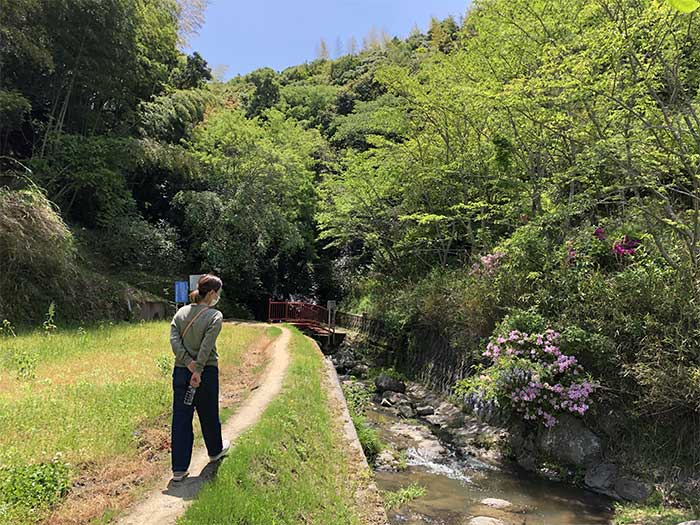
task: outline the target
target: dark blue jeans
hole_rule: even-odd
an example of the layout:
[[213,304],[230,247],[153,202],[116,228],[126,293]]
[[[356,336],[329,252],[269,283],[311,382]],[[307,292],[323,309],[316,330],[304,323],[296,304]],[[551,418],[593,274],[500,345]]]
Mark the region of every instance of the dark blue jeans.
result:
[[192,374],[187,368],[179,367],[174,367],[173,376],[173,410],[171,440],[172,458],[172,470],[175,472],[187,470],[190,464],[194,438],[192,425],[194,412],[196,408],[201,427],[205,444],[209,455],[214,456],[220,453],[223,448],[218,406],[219,394],[218,367],[208,366],[203,369],[201,376],[201,383],[196,392],[193,404],[189,406],[184,404],[184,397]]

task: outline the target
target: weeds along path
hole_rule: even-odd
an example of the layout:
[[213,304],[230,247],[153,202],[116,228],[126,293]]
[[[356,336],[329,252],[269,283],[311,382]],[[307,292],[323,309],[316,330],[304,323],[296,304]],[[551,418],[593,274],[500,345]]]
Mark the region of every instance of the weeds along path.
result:
[[[137,504],[123,517],[116,522],[120,525],[162,525],[173,524],[194,499],[204,483],[213,477],[218,467],[217,463],[209,464],[206,450],[203,445],[194,450],[190,468],[191,476],[179,484],[170,482],[170,472],[158,482],[157,487],[148,494],[143,501]],[[238,410],[222,427],[223,437],[234,443],[237,437],[256,423],[269,404],[281,390],[283,381],[290,359],[288,348],[291,336],[289,329],[282,327],[282,333],[272,344],[270,361],[265,372],[259,388],[255,390]]]

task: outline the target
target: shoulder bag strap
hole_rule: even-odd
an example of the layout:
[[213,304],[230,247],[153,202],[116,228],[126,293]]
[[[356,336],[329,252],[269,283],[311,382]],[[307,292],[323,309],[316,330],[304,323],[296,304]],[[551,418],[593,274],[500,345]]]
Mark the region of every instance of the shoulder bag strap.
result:
[[203,313],[207,310],[209,309],[208,305],[206,308],[204,308],[197,313],[189,322],[182,333],[181,334],[182,339],[184,340],[185,336],[196,319]]

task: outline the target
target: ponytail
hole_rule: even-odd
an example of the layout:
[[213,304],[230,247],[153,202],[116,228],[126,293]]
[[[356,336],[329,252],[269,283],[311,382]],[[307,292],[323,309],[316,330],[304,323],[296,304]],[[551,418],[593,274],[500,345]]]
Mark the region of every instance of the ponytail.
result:
[[200,303],[210,291],[218,291],[223,286],[222,280],[218,277],[212,274],[206,274],[199,279],[197,288],[189,294],[189,299],[191,303]]

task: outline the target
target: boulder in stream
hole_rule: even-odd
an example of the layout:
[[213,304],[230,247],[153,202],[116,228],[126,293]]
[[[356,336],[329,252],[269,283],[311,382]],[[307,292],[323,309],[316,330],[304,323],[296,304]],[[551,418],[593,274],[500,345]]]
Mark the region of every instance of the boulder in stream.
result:
[[584,482],[587,487],[597,491],[610,491],[614,484],[618,473],[618,467],[611,463],[604,462],[604,463],[595,464],[588,468],[586,472]]
[[386,448],[380,452],[375,459],[374,464],[374,469],[381,471],[395,471],[399,470],[399,463],[395,453],[391,449]]
[[505,525],[504,522],[496,518],[481,516],[476,517],[472,518],[468,521],[468,525]]
[[405,393],[406,387],[405,383],[395,378],[389,376],[385,374],[380,374],[375,380],[375,385],[377,392],[381,393],[387,391]]
[[484,498],[480,503],[489,507],[497,509],[506,509],[512,507],[512,503],[506,500],[497,498]]
[[579,466],[591,465],[600,457],[602,449],[602,443],[599,437],[591,431],[578,419],[569,415],[563,415],[556,425],[538,434],[537,443],[538,449],[542,451],[557,462],[561,464]]
[[410,404],[406,403],[398,404],[398,412],[401,417],[408,419],[414,418],[416,414],[415,410]]
[[435,413],[435,409],[431,406],[430,405],[426,405],[424,406],[420,406],[416,408],[416,414],[419,416],[426,416],[431,415]]
[[650,486],[644,483],[628,478],[621,477],[617,479],[614,485],[614,489],[618,496],[629,501],[642,501],[649,497],[651,490]]
[[390,404],[390,406],[402,404],[410,404],[410,399],[405,394],[393,391],[384,391],[381,395],[382,402],[383,401],[387,400]]
[[461,427],[465,420],[464,414],[460,410],[458,407],[446,402],[441,402],[434,411],[435,414],[424,416],[425,420],[434,425],[442,429],[447,428],[457,428]]
[[447,450],[443,446],[430,430],[421,425],[414,425],[402,422],[397,422],[387,429],[396,437],[395,441],[398,446],[403,449],[413,448],[417,454],[426,459],[437,459],[447,454]]
[[332,361],[337,371],[341,373],[347,373],[357,365],[357,362],[354,356],[352,351],[348,349],[343,350],[338,352],[331,357]]

